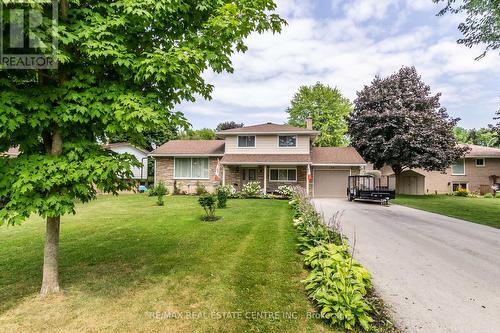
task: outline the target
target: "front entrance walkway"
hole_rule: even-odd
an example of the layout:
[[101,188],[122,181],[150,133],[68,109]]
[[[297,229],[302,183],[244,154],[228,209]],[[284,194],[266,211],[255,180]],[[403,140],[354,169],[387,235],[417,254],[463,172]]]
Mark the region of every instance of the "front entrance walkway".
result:
[[416,332],[429,333],[438,332],[493,333],[500,332],[500,230],[406,207],[394,205],[387,207],[374,204],[335,199],[313,199],[315,205],[327,218],[338,210],[345,210],[342,221],[343,233],[349,237],[351,244],[356,238],[355,256],[372,274],[375,287],[393,311],[397,324],[405,332]]

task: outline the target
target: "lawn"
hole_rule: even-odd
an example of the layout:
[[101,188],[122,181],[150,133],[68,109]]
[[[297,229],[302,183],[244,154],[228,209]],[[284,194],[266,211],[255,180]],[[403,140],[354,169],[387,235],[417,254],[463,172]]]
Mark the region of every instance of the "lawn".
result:
[[295,231],[292,226],[287,202],[274,200],[230,200],[227,209],[216,211],[223,219],[214,223],[198,221],[202,211],[194,197],[169,197],[163,207],[155,206],[155,199],[140,195],[124,195],[117,197],[103,196],[93,203],[76,207],[78,215],[63,217],[60,245],[60,278],[64,294],[43,299],[37,295],[41,280],[44,223],[36,216],[20,226],[0,228],[0,331],[60,331],[209,332],[325,332],[331,330],[321,322],[307,315],[313,311],[300,282],[306,275],[295,247]]
[[494,227],[500,228],[500,199],[474,198],[449,196],[445,195],[411,196],[405,195],[397,195],[397,198],[391,202],[402,205],[444,215]]

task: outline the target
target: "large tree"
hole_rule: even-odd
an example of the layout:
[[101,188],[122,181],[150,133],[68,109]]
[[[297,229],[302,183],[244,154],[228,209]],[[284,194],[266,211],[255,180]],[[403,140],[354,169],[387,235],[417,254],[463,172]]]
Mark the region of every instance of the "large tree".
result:
[[[230,57],[235,51],[246,51],[245,38],[254,31],[278,31],[285,22],[274,13],[275,5],[272,0],[154,0],[121,0],[111,1],[89,0],[59,0],[59,25],[54,29],[42,29],[52,21],[46,19],[36,32],[46,39],[54,32],[59,44],[57,69],[0,70],[0,152],[17,145],[23,153],[16,159],[0,158],[0,222],[11,224],[20,223],[34,213],[46,218],[46,236],[41,294],[59,292],[58,265],[58,252],[60,216],[75,212],[75,200],[86,202],[95,198],[97,188],[111,193],[129,186],[123,179],[130,175],[130,166],[137,163],[132,157],[107,153],[95,143],[117,133],[126,133],[130,137],[140,137],[145,130],[157,126],[186,126],[183,114],[172,112],[173,105],[185,100],[194,101],[196,95],[209,98],[213,87],[203,79],[202,73],[208,69],[218,72],[233,70]],[[37,1],[19,3],[15,1],[4,3],[4,11],[19,6],[50,12],[47,4]],[[3,30],[5,41],[9,38],[9,27]],[[30,30],[25,28],[25,39],[29,38]]]
[[375,77],[370,86],[366,86],[357,94],[357,98],[354,102],[354,110],[349,120],[349,132],[353,145],[367,161],[373,163],[376,168],[380,168],[386,164],[392,167],[397,177],[406,169],[421,168],[428,170],[444,170],[466,152],[465,148],[458,147],[452,131],[459,119],[453,119],[449,117],[445,108],[441,107],[439,100],[440,94],[432,95],[430,87],[423,82],[414,67],[402,67],[399,71],[385,78]]
[[293,126],[305,127],[307,117],[313,119],[313,129],[320,131],[320,135],[315,139],[315,146],[345,146],[348,142],[346,135],[347,131],[347,118],[352,109],[351,103],[341,93],[337,88],[333,88],[318,82],[314,85],[310,86],[301,86],[292,99],[290,107],[287,108],[288,118],[288,123]]
[[500,48],[500,0],[465,0],[461,1],[453,0],[432,0],[436,3],[446,2],[446,6],[437,15],[443,15],[447,13],[465,13],[466,17],[465,22],[460,23],[458,28],[464,37],[456,41],[469,47],[477,45],[485,45],[485,51],[475,59],[483,58],[489,50],[496,50]]
[[209,128],[201,128],[203,129],[195,130],[189,130],[179,133],[179,139],[190,140],[212,140],[216,139],[216,135],[214,130]]
[[107,136],[107,143],[128,142],[134,145],[145,149],[151,151],[156,147],[165,143],[178,137],[178,127],[173,125],[169,126],[157,126],[150,128],[145,128],[140,137],[130,135],[126,133],[117,133]]

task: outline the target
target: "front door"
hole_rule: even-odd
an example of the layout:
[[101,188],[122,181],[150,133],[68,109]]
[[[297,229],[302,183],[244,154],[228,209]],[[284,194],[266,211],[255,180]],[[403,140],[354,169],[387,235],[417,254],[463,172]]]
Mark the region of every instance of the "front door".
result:
[[257,169],[255,168],[243,168],[242,171],[242,184],[244,185],[248,183],[248,182],[252,182],[257,180]]

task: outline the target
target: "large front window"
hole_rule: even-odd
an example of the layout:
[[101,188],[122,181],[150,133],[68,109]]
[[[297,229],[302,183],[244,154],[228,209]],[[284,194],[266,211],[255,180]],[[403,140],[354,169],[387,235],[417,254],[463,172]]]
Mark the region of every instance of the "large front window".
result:
[[282,168],[284,169],[270,169],[270,173],[269,177],[270,181],[296,182],[297,180],[297,170],[295,169],[286,169]]
[[174,167],[174,178],[183,179],[209,179],[208,170],[208,158],[175,158]]
[[451,168],[452,170],[452,175],[465,175],[465,161],[464,159],[460,159],[453,163]]
[[238,136],[238,147],[241,148],[254,148],[255,146],[255,136]]
[[279,136],[278,137],[278,141],[279,147],[284,148],[296,147],[297,145],[297,136],[293,135],[281,135]]

